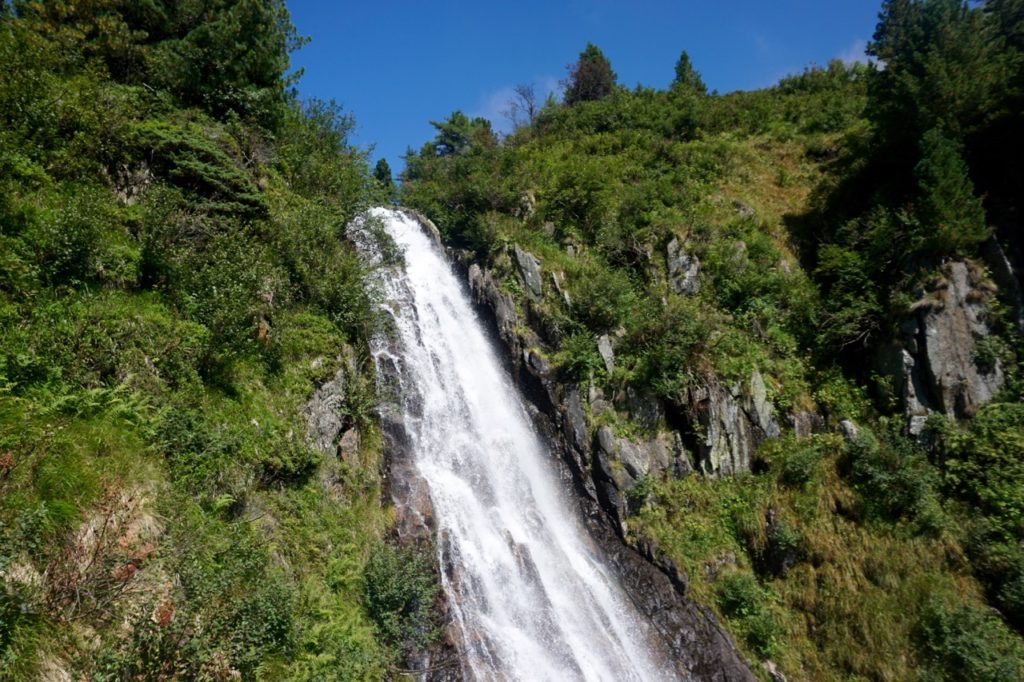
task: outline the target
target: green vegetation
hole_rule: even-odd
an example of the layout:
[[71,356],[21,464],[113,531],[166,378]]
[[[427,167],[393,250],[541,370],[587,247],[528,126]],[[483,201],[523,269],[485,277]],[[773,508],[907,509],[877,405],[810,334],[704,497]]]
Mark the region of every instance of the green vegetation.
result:
[[[1022,15],[1019,2],[988,2],[978,7],[958,0],[886,0],[870,52],[886,66],[834,63],[786,78],[766,90],[709,96],[684,50],[668,90],[620,87],[599,48],[589,44],[570,70],[564,102],[549,102],[497,144],[482,122],[454,148],[445,137],[469,124],[458,112],[437,126],[438,137],[407,157],[401,197],[433,218],[448,243],[470,251],[515,299],[565,381],[599,390],[590,420],[634,435],[667,428],[680,430],[692,452],[706,435],[692,404],[703,391],[726,385],[747,391],[757,370],[780,422],[820,414],[819,433],[798,437],[791,431],[761,445],[751,472],[733,477],[646,477],[629,492],[628,539],[650,539],[688,574],[691,596],[714,609],[753,661],[771,660],[790,679],[1016,679],[1024,676],[1021,473],[1024,445],[1020,374],[1021,337],[1006,304],[993,300],[983,313],[991,334],[977,342],[972,361],[988,373],[998,365],[1007,377],[1000,395],[957,424],[933,415],[920,439],[911,437],[892,391],[872,391],[890,379],[875,375],[871,358],[891,340],[944,261],[967,260],[989,292],[996,288],[981,266],[983,249],[997,239],[1010,252],[1020,249]],[[541,300],[528,300],[512,246],[531,252],[542,264]],[[642,419],[630,396],[658,396],[666,410],[660,423]],[[610,371],[598,351],[597,339],[607,333],[615,349]],[[857,434],[838,435],[843,419],[857,423]]]
[[[365,355],[372,308],[359,259],[343,239],[344,224],[363,207],[382,198],[363,153],[346,142],[353,120],[332,103],[296,101],[287,56],[299,39],[278,0],[221,0],[205,2],[88,2],[18,2],[0,14],[0,282],[0,679],[150,679],[380,679],[410,646],[422,646],[435,635],[426,610],[436,586],[432,565],[414,549],[388,549],[390,514],[381,507],[380,438],[370,412],[373,381]],[[361,429],[359,463],[345,463],[308,446],[302,408],[316,387],[342,372],[346,426]],[[426,606],[393,616],[374,590],[391,579],[407,585]],[[401,566],[375,559],[389,551],[404,558]]]
[[[965,259],[985,291],[999,289],[982,265],[984,249],[1000,244],[1020,254],[1024,96],[1024,17],[1020,0],[885,0],[870,51],[886,67],[832,62],[755,92],[711,94],[684,50],[666,90],[622,87],[601,49],[588,44],[568,73],[564,101],[537,105],[531,85],[516,86],[515,132],[500,139],[487,120],[455,111],[408,161],[399,190],[384,159],[373,169],[348,139],[354,120],[333,102],[297,101],[288,55],[300,42],[281,0],[57,0],[0,2],[0,436],[0,678],[379,680],[436,637],[437,578],[427,549],[388,545],[392,517],[381,505],[380,448],[367,341],[374,309],[360,261],[343,237],[345,223],[367,205],[400,198],[431,216],[451,245],[470,250],[518,304],[563,380],[580,384],[591,420],[637,437],[672,428],[694,452],[707,434],[693,410],[706,392],[751,393],[760,382],[784,434],[761,444],[750,471],[731,477],[646,475],[628,493],[627,540],[651,540],[688,575],[692,598],[714,610],[764,677],[773,663],[791,680],[1018,679],[1024,676],[1024,419],[1020,329],[1008,302],[993,296],[981,314],[990,334],[976,342],[971,361],[1006,378],[999,394],[954,422],[933,414],[919,438],[909,436],[890,377],[876,376],[869,358],[891,341],[946,262]],[[309,446],[302,410],[315,388],[340,376],[345,427],[360,429],[360,452],[345,461]],[[542,295],[527,297],[512,247],[528,250],[542,265]],[[651,417],[635,406],[654,397],[666,410]],[[606,364],[596,340],[606,334],[615,360]]]

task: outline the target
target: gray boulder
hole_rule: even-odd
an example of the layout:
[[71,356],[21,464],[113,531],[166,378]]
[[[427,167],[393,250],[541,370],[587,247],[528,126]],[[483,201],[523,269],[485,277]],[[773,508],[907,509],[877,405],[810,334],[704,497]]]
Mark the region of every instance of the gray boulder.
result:
[[333,454],[345,424],[342,410],[345,400],[345,392],[346,384],[344,368],[338,371],[333,378],[319,387],[307,403],[301,409],[307,425],[308,439],[311,445],[325,454]]
[[360,431],[356,428],[349,428],[342,436],[338,444],[338,455],[341,460],[354,466],[360,466],[360,461],[359,457],[361,438]]
[[520,275],[530,294],[536,299],[542,298],[542,281],[540,269],[540,264],[537,258],[530,253],[516,246],[514,246],[514,254]]
[[951,417],[962,417],[991,399],[1003,384],[1005,378],[998,359],[993,366],[983,370],[973,358],[976,342],[991,333],[983,317],[983,310],[986,296],[978,290],[964,262],[953,262],[945,270],[948,287],[938,290],[938,305],[929,307],[919,318],[924,345],[925,376],[936,402],[936,409]]
[[597,341],[597,348],[600,355],[608,372],[611,373],[614,367],[614,353],[609,336],[605,334],[600,336]]
[[744,392],[738,383],[729,388],[719,384],[712,384],[703,388],[690,390],[690,412],[695,414],[704,434],[699,445],[699,466],[704,473],[710,475],[729,475],[750,470],[754,454],[759,446],[765,439],[780,436],[781,430],[767,396],[767,391],[760,373],[755,370],[751,377],[749,390]]
[[696,256],[688,254],[682,247],[676,237],[667,246],[667,262],[669,278],[673,290],[677,293],[687,295],[693,295],[699,292],[700,288],[699,276],[701,265],[699,260]]
[[942,279],[929,289],[922,292],[911,316],[901,325],[899,337],[879,350],[875,365],[881,374],[890,378],[889,389],[901,404],[911,432],[915,435],[922,433],[928,414],[941,413],[951,419],[962,419],[993,398],[1006,380],[999,359],[986,366],[979,364],[976,354],[977,344],[991,333],[984,316],[986,304],[994,298],[978,271],[961,260],[944,265]]

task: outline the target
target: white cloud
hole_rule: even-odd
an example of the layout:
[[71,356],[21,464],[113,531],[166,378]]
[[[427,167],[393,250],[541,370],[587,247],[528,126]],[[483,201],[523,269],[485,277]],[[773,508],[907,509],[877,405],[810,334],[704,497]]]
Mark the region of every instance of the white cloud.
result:
[[[509,133],[512,129],[512,124],[505,113],[509,110],[509,103],[514,97],[514,85],[506,85],[481,95],[476,105],[470,112],[470,117],[482,117],[490,120],[495,131],[502,133]],[[537,107],[542,106],[550,93],[558,93],[560,87],[558,79],[549,75],[539,76],[531,81],[535,89]]]
[[508,109],[508,103],[513,97],[513,86],[504,86],[482,96],[472,112],[470,117],[482,117],[490,120],[494,129],[501,132],[510,132],[511,125],[505,114]]
[[866,54],[866,49],[867,45],[866,41],[862,39],[858,39],[847,48],[840,53],[837,58],[848,66],[858,62],[865,63],[871,61]]

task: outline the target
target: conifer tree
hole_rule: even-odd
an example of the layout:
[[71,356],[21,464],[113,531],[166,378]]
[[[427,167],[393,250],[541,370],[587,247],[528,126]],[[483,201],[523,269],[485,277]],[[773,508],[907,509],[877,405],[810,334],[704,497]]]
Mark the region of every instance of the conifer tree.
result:
[[599,48],[589,42],[585,49],[580,53],[578,61],[571,66],[565,94],[565,103],[571,105],[578,102],[599,100],[610,95],[616,82],[616,75],[612,70],[608,60]]
[[389,189],[393,187],[392,172],[388,163],[385,158],[381,158],[376,164],[374,171],[374,176],[378,183],[383,187]]
[[989,234],[981,201],[974,193],[974,187],[969,177],[967,167],[956,144],[937,129],[932,129],[925,134],[921,142],[921,159],[915,169],[920,195],[920,216],[925,223],[924,250],[946,253],[960,252],[987,239]]
[[675,78],[672,84],[674,88],[678,87],[688,89],[701,94],[706,94],[707,88],[700,75],[693,67],[687,51],[683,50],[675,66]]

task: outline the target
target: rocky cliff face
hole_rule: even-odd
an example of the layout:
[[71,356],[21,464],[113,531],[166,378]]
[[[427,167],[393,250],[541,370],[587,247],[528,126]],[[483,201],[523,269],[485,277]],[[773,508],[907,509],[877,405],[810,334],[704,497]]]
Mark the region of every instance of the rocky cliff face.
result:
[[977,267],[962,261],[943,265],[941,278],[922,291],[909,316],[901,326],[899,336],[880,351],[877,362],[880,372],[892,378],[892,389],[903,407],[912,434],[921,434],[929,414],[938,413],[955,420],[971,416],[978,407],[992,399],[1004,383],[1004,374],[999,356],[984,354],[984,343],[991,332],[984,312],[994,297],[994,288],[988,284]]
[[[582,395],[578,386],[560,382],[541,349],[546,346],[544,339],[527,325],[511,296],[503,292],[490,272],[472,261],[468,254],[452,252],[452,260],[465,273],[470,291],[484,319],[492,324],[512,375],[532,406],[535,425],[559,457],[564,483],[575,489],[585,523],[594,539],[602,546],[631,598],[652,622],[671,650],[681,679],[722,680],[754,680],[751,670],[711,613],[686,597],[687,576],[651,544],[632,541],[627,533],[627,518],[633,490],[647,475],[683,475],[695,469],[680,434],[662,429],[652,438],[639,441],[618,436],[608,426],[592,430],[586,413],[608,408],[599,390]],[[779,432],[764,394],[758,392],[755,381],[752,389],[695,396],[697,402],[706,401],[710,437],[697,459],[716,472],[733,471],[747,467],[758,437]],[[634,418],[656,424],[664,423],[663,407],[656,401],[642,395],[626,395],[624,401]],[[531,255],[516,248],[516,262],[525,287],[542,280],[541,264]],[[749,426],[732,440],[725,433],[740,421]],[[615,362],[610,347],[601,352],[606,363]]]

